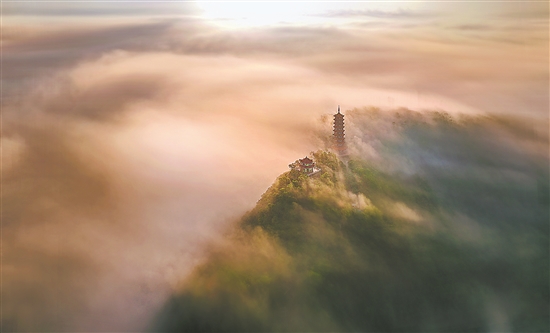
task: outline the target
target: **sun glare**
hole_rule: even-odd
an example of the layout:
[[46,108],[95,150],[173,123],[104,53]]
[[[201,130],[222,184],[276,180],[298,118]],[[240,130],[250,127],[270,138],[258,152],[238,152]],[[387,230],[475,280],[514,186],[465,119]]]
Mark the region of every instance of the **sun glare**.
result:
[[420,8],[424,2],[407,3],[404,7],[402,3],[388,2],[336,2],[288,1],[265,1],[229,0],[225,1],[217,0],[206,0],[202,1],[195,1],[200,16],[207,21],[226,28],[238,28],[292,25],[296,26],[311,25],[327,25],[347,23],[351,20],[358,20],[362,21],[376,19],[376,14],[372,17],[366,16],[360,16],[361,12],[388,13],[402,12]]
[[219,2],[213,1],[197,1],[196,3],[199,8],[202,17],[219,25],[227,27],[248,27],[278,25],[291,24],[303,24],[312,22],[321,19],[314,15],[318,10],[318,4],[307,2],[245,2],[223,1]]

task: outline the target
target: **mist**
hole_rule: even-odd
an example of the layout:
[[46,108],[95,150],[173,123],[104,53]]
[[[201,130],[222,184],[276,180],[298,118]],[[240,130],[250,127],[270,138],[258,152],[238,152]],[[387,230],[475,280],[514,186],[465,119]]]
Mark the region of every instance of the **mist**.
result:
[[[411,127],[399,132],[396,112],[413,118],[444,111],[454,116],[469,114],[473,128],[487,128],[487,142],[497,146],[487,163],[509,165],[498,181],[490,176],[488,181],[538,187],[538,197],[528,193],[524,199],[544,202],[547,185],[548,38],[547,5],[520,10],[508,7],[483,9],[476,18],[467,15],[478,8],[431,5],[416,8],[328,8],[308,16],[320,21],[304,24],[291,22],[241,28],[224,28],[218,21],[205,17],[195,4],[144,4],[130,8],[116,4],[60,4],[15,2],[3,5],[2,139],[2,329],[6,331],[139,331],[145,329],[157,311],[197,265],[207,259],[211,243],[224,242],[224,234],[241,215],[254,207],[261,195],[292,161],[324,146],[331,129],[326,116],[334,113],[338,104],[350,112],[350,144],[355,154],[386,164],[390,169],[448,179],[456,174],[430,173],[431,167],[445,163],[457,170],[464,170],[464,177],[485,175],[488,166],[467,166],[457,156],[471,148],[463,136],[446,138],[447,146],[434,147],[437,154],[420,153],[406,145],[413,140],[440,141],[439,133]],[[393,138],[401,154],[384,157],[380,142]],[[364,107],[380,108],[372,118],[353,118]],[[466,198],[458,198],[465,209],[474,205]],[[406,207],[398,206],[400,214],[414,217]],[[512,155],[505,146],[528,155]],[[442,193],[453,188],[446,185],[436,189]],[[488,152],[480,150],[474,158],[482,158]]]
[[325,151],[313,152],[312,157],[322,171],[316,176],[308,177],[295,170],[282,174],[262,196],[257,205],[237,222],[224,242],[212,245],[207,260],[196,267],[157,314],[150,331],[201,332],[224,331],[310,331],[314,332],[355,331],[439,332],[444,331],[546,331],[548,327],[548,222],[549,217],[548,136],[543,130],[547,124],[495,116],[462,116],[458,118],[442,112],[419,112],[404,109],[388,110],[363,108],[347,111],[350,155],[346,163]]

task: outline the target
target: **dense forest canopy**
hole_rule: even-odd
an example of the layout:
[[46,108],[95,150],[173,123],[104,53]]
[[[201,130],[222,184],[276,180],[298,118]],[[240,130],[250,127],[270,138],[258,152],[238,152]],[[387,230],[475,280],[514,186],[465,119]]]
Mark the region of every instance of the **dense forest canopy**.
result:
[[156,331],[377,331],[547,331],[549,322],[548,249],[548,159],[540,149],[548,139],[531,123],[500,117],[453,117],[440,112],[421,113],[404,110],[385,113],[374,108],[347,112],[351,122],[348,139],[352,152],[350,159],[343,161],[324,149],[311,154],[322,172],[310,178],[296,170],[283,173],[264,194],[255,207],[236,224],[226,243],[214,245],[207,261],[200,265],[166,304],[151,327]]

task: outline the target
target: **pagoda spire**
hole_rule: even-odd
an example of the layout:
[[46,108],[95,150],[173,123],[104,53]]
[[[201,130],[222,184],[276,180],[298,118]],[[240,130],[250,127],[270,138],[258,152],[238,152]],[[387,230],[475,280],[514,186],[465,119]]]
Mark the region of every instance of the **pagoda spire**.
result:
[[335,149],[339,156],[348,156],[347,149],[345,140],[344,119],[344,115],[340,111],[340,105],[338,105],[338,112],[334,115],[333,130],[334,149]]

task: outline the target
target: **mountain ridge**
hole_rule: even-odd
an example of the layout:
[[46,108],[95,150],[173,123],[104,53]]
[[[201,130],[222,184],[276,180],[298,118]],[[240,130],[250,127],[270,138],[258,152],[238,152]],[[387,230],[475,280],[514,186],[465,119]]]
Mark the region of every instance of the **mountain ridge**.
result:
[[[523,214],[527,223],[522,224],[499,220],[500,197],[491,197],[494,189],[489,186],[481,188],[475,176],[465,177],[456,185],[443,166],[439,172],[432,166],[431,173],[405,172],[387,169],[360,156],[352,156],[346,165],[330,152],[321,150],[311,154],[322,171],[313,178],[294,170],[283,173],[262,196],[255,207],[243,216],[226,243],[213,249],[208,258],[186,281],[185,287],[167,302],[151,326],[156,331],[232,332],[239,331],[419,331],[467,331],[508,330],[535,331],[548,329],[548,290],[544,251],[548,245],[548,238],[537,233],[544,228],[542,213]],[[451,125],[427,125],[414,114],[410,118],[404,134],[456,136],[472,130]],[[476,189],[488,212],[463,211],[460,200],[468,200],[472,189]],[[488,177],[502,198],[517,196],[523,188],[510,183],[503,187]],[[433,187],[443,185],[454,190],[450,195]],[[394,152],[395,142],[386,144],[386,151]],[[416,125],[433,132],[413,132]],[[428,141],[428,145],[445,145],[445,141]],[[484,135],[474,139],[483,147]],[[445,126],[455,126],[450,132]],[[403,141],[408,148],[412,143]]]

